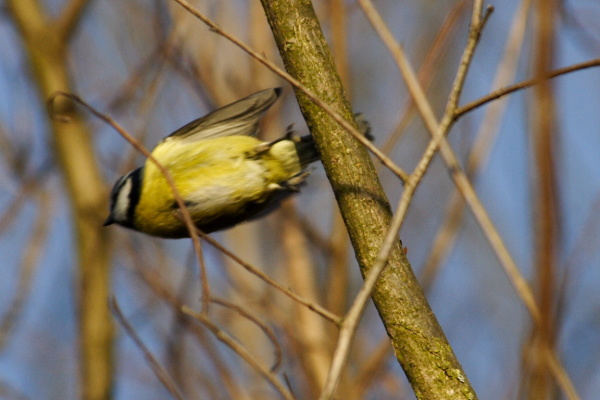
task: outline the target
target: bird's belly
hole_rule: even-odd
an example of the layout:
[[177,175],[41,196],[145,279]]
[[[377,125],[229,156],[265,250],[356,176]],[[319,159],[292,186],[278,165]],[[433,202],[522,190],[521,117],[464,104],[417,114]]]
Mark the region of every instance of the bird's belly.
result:
[[268,200],[271,190],[268,185],[272,183],[268,176],[268,172],[260,162],[246,161],[243,166],[232,168],[236,172],[221,176],[212,183],[204,182],[198,185],[196,189],[189,191],[185,194],[184,200],[194,216],[201,218],[208,218],[228,213],[237,214],[245,209],[247,203],[258,203]]
[[[273,203],[277,203],[278,195],[278,184],[290,178],[280,167],[277,173],[273,173],[274,168],[261,159],[240,158],[223,160],[218,165],[210,166],[196,164],[199,168],[188,168],[184,171],[171,171],[177,178],[175,183],[196,227],[207,233],[227,228],[262,214]],[[136,222],[145,226],[143,230],[157,236],[168,237],[185,237],[189,235],[181,216],[175,198],[167,186],[153,189],[154,196],[148,196],[155,200],[151,203],[140,204],[144,209],[145,220]]]

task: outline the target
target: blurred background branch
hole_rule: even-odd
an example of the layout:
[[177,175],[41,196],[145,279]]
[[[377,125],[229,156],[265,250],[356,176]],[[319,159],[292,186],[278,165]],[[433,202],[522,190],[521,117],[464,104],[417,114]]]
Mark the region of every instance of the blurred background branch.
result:
[[[113,342],[112,321],[107,306],[110,283],[110,254],[108,232],[97,229],[103,222],[102,210],[106,192],[89,129],[70,103],[62,101],[56,107],[62,115],[69,115],[70,121],[67,125],[57,121],[50,115],[47,123],[56,160],[61,169],[64,184],[72,209],[73,233],[76,244],[78,285],[77,289],[80,342],[81,398],[98,400],[112,398],[114,369],[112,360]],[[8,4],[9,15],[17,27],[28,62],[27,69],[33,73],[32,77],[38,93],[38,103],[44,105],[49,97],[56,91],[73,91],[72,77],[68,62],[70,36],[81,20],[81,12],[88,1],[75,1],[67,9],[64,19],[60,25],[47,13],[42,4],[34,0],[10,0]]]

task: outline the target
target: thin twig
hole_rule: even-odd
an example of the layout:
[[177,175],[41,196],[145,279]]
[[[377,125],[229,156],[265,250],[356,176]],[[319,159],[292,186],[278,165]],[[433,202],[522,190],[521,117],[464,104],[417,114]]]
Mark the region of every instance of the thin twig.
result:
[[458,104],[462,92],[469,68],[472,62],[476,47],[480,40],[481,33],[494,10],[492,6],[486,7],[485,12],[481,14],[483,5],[483,1],[475,1],[473,7],[472,20],[469,32],[468,41],[461,59],[447,104],[445,112],[446,115],[452,115]]
[[523,276],[508,250],[489,215],[481,202],[463,170],[460,166],[457,157],[445,138],[440,147],[440,151],[447,165],[453,179],[458,188],[472,212],[505,271],[516,291],[526,307],[526,308],[536,324],[540,317],[539,310],[533,294],[532,290],[527,281]]
[[35,271],[40,261],[40,258],[43,253],[43,244],[47,240],[49,226],[48,222],[52,216],[51,199],[49,195],[44,189],[40,189],[36,219],[35,225],[32,231],[31,236],[27,241],[27,246],[22,252],[23,258],[18,268],[18,279],[15,285],[14,298],[9,302],[6,314],[0,318],[0,351],[5,348],[9,337],[23,312],[23,308],[30,296]]
[[[454,111],[459,101],[469,67],[472,61],[475,49],[480,39],[480,34],[493,10],[488,7],[483,17],[472,17],[473,24],[469,31],[469,38],[461,59],[454,83],[452,87],[444,114],[439,125],[431,119],[433,112],[405,56],[404,51],[391,34],[387,40],[392,40],[387,44],[390,49],[394,49],[395,58],[401,72],[407,82],[411,96],[415,96],[415,102],[432,137],[421,159],[410,177],[414,177],[415,185],[418,185],[438,150],[441,141],[449,132],[453,122]],[[474,6],[474,11],[482,8],[478,0]]]
[[[425,90],[429,89],[437,74],[435,68],[444,52],[449,48],[448,42],[453,38],[452,34],[457,28],[457,23],[463,11],[468,6],[469,0],[463,0],[455,4],[456,5],[448,15],[433,40],[433,44],[424,58],[423,62],[417,75],[418,81]],[[381,147],[382,151],[386,154],[390,153],[404,130],[411,120],[416,110],[412,97],[408,96],[405,102],[406,104],[400,108],[404,110],[401,117],[384,143]]]
[[[349,353],[350,346],[356,333],[357,327],[375,284],[386,265],[391,249],[396,242],[398,233],[401,227],[409,205],[418,184],[426,171],[426,167],[435,153],[435,142],[433,148],[423,156],[420,164],[426,164],[416,168],[405,184],[405,188],[397,207],[382,245],[374,263],[352,305],[341,325],[340,333],[326,385],[320,398],[323,400],[332,398]],[[412,80],[407,79],[407,87],[412,88],[411,94],[420,110],[426,109],[423,117],[427,124],[431,126],[435,132],[440,129],[439,137],[444,138],[444,133],[439,126],[431,108],[406,58],[402,49],[370,0],[359,0],[359,4],[374,28],[393,55],[404,75],[412,76]],[[469,41],[464,58],[468,60],[472,59],[472,50],[477,42],[480,35],[473,35],[473,40]],[[464,85],[464,78],[457,77],[457,85]],[[467,69],[468,63],[461,68],[464,74]],[[471,29],[481,28],[484,24],[480,24]],[[459,93],[460,89],[455,88],[454,92]]]
[[497,90],[479,99],[469,103],[457,109],[454,115],[454,120],[457,120],[465,114],[475,109],[492,101],[520,90],[526,89],[550,79],[573,72],[586,69],[600,66],[600,58],[595,59],[554,70],[543,76],[534,78],[503,88]]
[[2,214],[0,214],[0,235],[4,234],[8,227],[12,224],[22,208],[27,204],[26,200],[31,197],[36,197],[36,192],[40,189],[39,182],[46,181],[47,176],[54,171],[54,165],[49,162],[44,162],[36,171],[25,176],[20,176],[19,178],[21,182],[19,186],[18,191],[13,197],[8,205],[4,207]]
[[184,314],[180,311],[184,304],[170,288],[166,285],[166,281],[156,268],[147,268],[154,263],[160,266],[160,271],[163,271],[164,261],[161,260],[161,253],[156,254],[152,254],[152,251],[158,251],[155,245],[148,251],[139,252],[139,249],[129,245],[127,249],[137,276],[155,294],[170,307],[174,315],[180,317],[188,332],[190,332],[204,349],[215,373],[221,378],[216,383],[220,388],[223,395],[227,398],[242,398],[243,391],[220,353],[219,348],[207,339],[207,333],[187,315]]
[[161,365],[145,345],[137,334],[135,330],[127,320],[123,314],[118,304],[117,300],[113,297],[110,301],[111,308],[117,320],[121,325],[129,336],[143,353],[146,360],[154,373],[159,380],[168,391],[171,394],[177,399],[181,400],[185,399],[182,393],[168,373]]
[[[365,12],[389,49],[397,63],[403,77],[427,128],[432,137],[430,144],[424,154],[422,161],[431,157],[439,145],[440,151],[455,183],[465,198],[477,221],[486,236],[517,292],[535,321],[539,316],[539,310],[535,302],[531,288],[523,277],[494,226],[488,214],[463,171],[454,152],[445,138],[446,131],[451,125],[454,118],[450,115],[451,109],[447,109],[441,123],[438,125],[429,102],[420,86],[400,44],[397,42],[372,4],[370,0],[359,0],[359,4],[365,4]],[[472,58],[472,51],[468,48],[477,44],[479,36],[470,32],[468,44],[463,55],[463,60]],[[429,163],[420,163],[411,176],[424,173],[420,168],[427,167]],[[456,76],[455,85],[465,78]],[[486,17],[480,19],[482,28]],[[462,68],[462,73],[466,73],[466,68]],[[410,185],[406,184],[405,192]],[[454,87],[452,92],[459,90]]]
[[211,298],[210,302],[222,306],[235,312],[257,326],[267,337],[271,343],[275,351],[275,359],[270,368],[271,373],[275,373],[279,369],[282,363],[282,351],[281,346],[275,334],[271,328],[260,320],[260,319],[242,307],[222,299],[215,298]]
[[65,7],[57,22],[57,26],[59,39],[59,42],[63,43],[67,43],[72,36],[75,30],[82,19],[85,8],[92,2],[89,0],[71,0]]
[[568,400],[579,400],[581,399],[576,390],[571,380],[564,367],[558,358],[556,352],[552,349],[547,348],[544,352],[545,357],[549,367],[554,377],[557,381],[563,393]]
[[[425,291],[430,287],[442,261],[447,255],[455,240],[462,217],[464,208],[464,201],[458,190],[453,190],[443,218],[443,222],[434,239],[427,259],[422,270],[420,282]],[[492,87],[502,85],[513,80],[515,75],[520,53],[525,35],[529,12],[532,0],[525,0],[515,13],[507,42],[503,52],[504,56],[499,65]],[[467,175],[472,179],[485,161],[499,129],[501,115],[506,106],[506,101],[498,101],[487,109],[482,121],[479,131],[475,136],[476,140],[471,150],[465,167]]]
[[263,377],[287,400],[293,400],[294,398],[293,394],[285,387],[269,369],[256,360],[254,356],[248,352],[249,351],[234,338],[211,321],[205,313],[197,313],[187,306],[183,305],[182,310],[183,313],[192,317],[202,324],[204,326],[220,341],[226,345],[253,368]]
[[218,242],[211,237],[201,232],[197,233],[207,242],[216,248],[248,271],[294,300],[304,305],[326,319],[336,324],[340,323],[341,319],[342,318],[332,313],[315,303],[308,301],[294,292],[286,288],[263,272],[257,268],[246,262],[236,255],[224,247]]

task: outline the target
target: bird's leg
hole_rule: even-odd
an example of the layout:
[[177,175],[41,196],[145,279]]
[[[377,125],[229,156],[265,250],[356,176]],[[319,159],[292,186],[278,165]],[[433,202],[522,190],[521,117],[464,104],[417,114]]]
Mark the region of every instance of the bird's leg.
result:
[[299,192],[301,186],[310,174],[311,170],[306,170],[285,181],[277,183],[272,183],[268,185],[268,188],[272,190],[276,190],[292,192]]

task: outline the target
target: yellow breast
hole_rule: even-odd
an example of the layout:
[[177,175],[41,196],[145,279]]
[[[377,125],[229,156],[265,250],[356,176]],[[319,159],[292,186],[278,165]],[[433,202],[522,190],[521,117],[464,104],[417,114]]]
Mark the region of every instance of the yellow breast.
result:
[[[227,136],[184,143],[177,140],[168,140],[161,143],[155,148],[152,154],[170,173],[178,191],[190,211],[195,222],[201,229],[214,230],[222,228],[214,225],[222,223],[233,225],[246,218],[246,214],[255,212],[262,204],[270,201],[273,197],[273,186],[286,181],[302,171],[292,142],[288,140],[278,142],[265,151],[257,154],[256,148],[263,143],[255,138],[247,136]],[[141,197],[135,211],[135,225],[140,230],[154,235],[166,237],[178,237],[187,236],[187,231],[178,216],[175,198],[163,175],[152,161],[147,160],[144,169]]]

